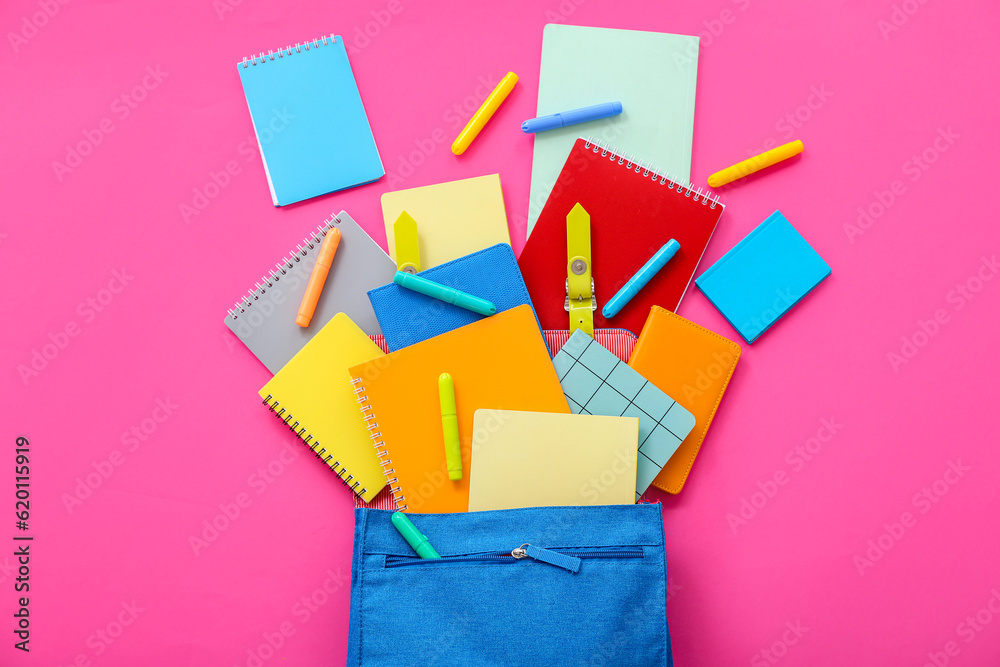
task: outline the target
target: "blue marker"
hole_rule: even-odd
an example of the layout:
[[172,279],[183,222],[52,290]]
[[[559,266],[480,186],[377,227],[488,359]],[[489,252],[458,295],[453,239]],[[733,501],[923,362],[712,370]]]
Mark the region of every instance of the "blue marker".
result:
[[670,241],[661,247],[640,269],[607,303],[602,309],[602,313],[605,318],[610,318],[618,314],[623,307],[662,269],[677,252],[681,246],[676,240],[670,238]]
[[531,133],[558,128],[613,116],[622,113],[622,105],[620,101],[615,101],[540,117],[527,120],[522,123],[521,128],[525,133]]

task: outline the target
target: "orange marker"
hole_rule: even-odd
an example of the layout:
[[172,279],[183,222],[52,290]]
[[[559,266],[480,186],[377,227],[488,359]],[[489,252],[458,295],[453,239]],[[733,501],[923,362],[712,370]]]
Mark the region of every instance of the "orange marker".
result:
[[296,323],[302,327],[307,327],[312,319],[319,298],[328,275],[331,264],[340,242],[341,236],[339,229],[333,228],[328,231],[327,236],[323,243],[315,264],[298,312]]

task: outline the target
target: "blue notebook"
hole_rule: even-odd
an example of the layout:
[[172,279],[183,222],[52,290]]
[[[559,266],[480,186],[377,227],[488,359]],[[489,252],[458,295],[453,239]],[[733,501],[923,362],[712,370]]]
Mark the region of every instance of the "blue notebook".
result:
[[324,37],[245,59],[237,65],[252,119],[274,205],[282,206],[331,192],[374,181],[385,174],[341,36]]
[[[393,282],[367,292],[389,350],[394,351],[461,327],[484,318],[476,313],[402,287]],[[417,273],[422,277],[491,301],[499,313],[524,304],[533,307],[511,247],[504,242]]]
[[776,211],[695,280],[698,287],[748,343],[752,343],[765,331],[831,273],[831,268],[815,251],[780,212]]
[[693,414],[581,330],[576,330],[552,361],[554,365],[569,406],[572,413],[612,416],[637,417],[639,421],[636,490],[636,500],[644,493],[660,471],[695,426],[696,420]]

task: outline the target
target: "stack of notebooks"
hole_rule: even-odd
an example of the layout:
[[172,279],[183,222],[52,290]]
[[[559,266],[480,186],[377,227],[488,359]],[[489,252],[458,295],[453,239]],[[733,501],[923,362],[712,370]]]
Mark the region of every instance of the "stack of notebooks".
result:
[[[538,506],[636,503],[652,486],[673,495],[682,491],[738,363],[742,349],[733,341],[675,314],[692,280],[748,343],[752,343],[830,274],[830,268],[778,210],[696,279],[697,270],[724,211],[721,201],[689,183],[697,70],[698,38],[660,33],[549,24],[544,30],[537,110],[539,116],[613,100],[621,101],[624,113],[580,127],[573,126],[534,134],[528,239],[519,258],[512,252],[500,176],[492,174],[384,193],[380,196],[388,253],[344,210],[326,219],[259,279],[231,309],[224,322],[266,368],[270,378],[258,391],[261,401],[355,494],[357,501],[412,512],[460,512]],[[274,205],[279,206],[378,179],[383,170],[341,37],[329,37],[260,54],[238,64]],[[569,327],[567,214],[579,205],[589,214],[590,272],[595,303],[592,328]],[[615,315],[606,318],[600,309],[654,253],[672,239],[681,247],[674,257]],[[309,326],[296,325],[296,313],[325,238],[336,230],[340,240]],[[489,317],[396,284],[397,268],[493,304]],[[462,475],[451,479],[437,378],[444,372],[452,376]],[[651,81],[636,62],[672,62]],[[296,122],[284,125],[270,117],[274,109],[287,109]],[[396,221],[403,219],[401,252],[396,254]]]

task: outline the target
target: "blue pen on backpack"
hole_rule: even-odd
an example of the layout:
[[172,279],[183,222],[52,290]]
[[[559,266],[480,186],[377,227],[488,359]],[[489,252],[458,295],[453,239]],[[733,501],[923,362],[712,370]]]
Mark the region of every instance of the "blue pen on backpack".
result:
[[525,133],[533,133],[605,118],[622,113],[622,105],[621,101],[616,101],[549,115],[527,120],[522,123],[521,128]]
[[606,304],[601,311],[605,318],[610,318],[616,315],[668,262],[677,252],[681,246],[676,240],[670,239],[668,243],[664,244],[614,296]]

